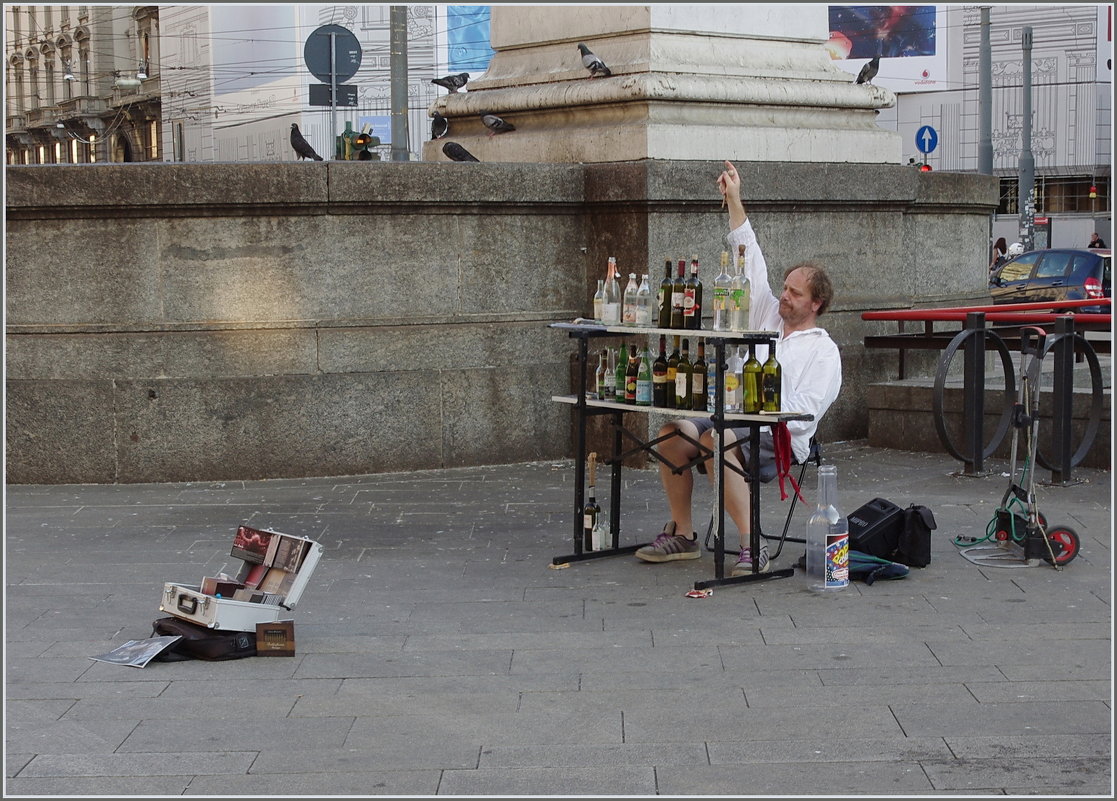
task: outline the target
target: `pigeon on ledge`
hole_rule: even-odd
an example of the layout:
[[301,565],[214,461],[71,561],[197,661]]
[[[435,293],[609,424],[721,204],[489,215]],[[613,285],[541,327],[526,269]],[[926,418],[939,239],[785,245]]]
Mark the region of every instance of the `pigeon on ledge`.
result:
[[291,127],[290,142],[300,161],[306,158],[310,158],[316,161],[323,161],[322,157],[319,156],[301,134],[297,124],[292,123]]
[[432,84],[444,87],[452,93],[457,93],[457,91],[465,86],[470,77],[470,73],[465,72],[457,74],[452,74],[430,80]]
[[458,143],[450,141],[444,144],[442,150],[445,155],[452,160],[458,162],[478,162],[480,161]]
[[491,136],[516,130],[514,126],[498,116],[489,112],[486,112],[481,115],[482,122],[489,131],[488,135]]
[[582,56],[582,64],[589,72],[591,78],[606,77],[611,76],[611,71],[604,62],[599,59],[595,54],[591,52],[585,44],[579,43],[577,46]]
[[448,132],[448,122],[446,118],[438,112],[434,111],[431,126],[431,139],[434,140],[444,137]]
[[879,67],[880,55],[872,57],[874,58],[864,65],[857,76],[855,83],[862,84],[871,83],[872,79],[877,75]]

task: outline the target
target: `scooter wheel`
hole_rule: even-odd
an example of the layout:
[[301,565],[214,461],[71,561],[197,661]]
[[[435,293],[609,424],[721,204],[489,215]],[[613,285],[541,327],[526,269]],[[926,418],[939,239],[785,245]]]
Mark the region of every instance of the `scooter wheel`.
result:
[[[1074,559],[1078,554],[1080,547],[1079,537],[1072,529],[1065,527],[1056,527],[1047,531],[1047,537],[1053,544],[1057,543],[1061,546],[1061,550],[1055,548],[1051,550],[1058,550],[1054,563],[1059,566],[1065,565]],[[1043,560],[1051,564],[1051,558],[1046,555]]]

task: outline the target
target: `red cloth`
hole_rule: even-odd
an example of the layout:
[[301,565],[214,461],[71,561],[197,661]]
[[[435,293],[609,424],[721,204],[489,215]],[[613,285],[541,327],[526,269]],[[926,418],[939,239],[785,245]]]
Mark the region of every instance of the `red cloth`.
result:
[[788,495],[784,485],[785,479],[790,482],[798,499],[806,504],[798,484],[790,472],[792,461],[791,435],[786,423],[781,421],[773,429],[773,441],[775,461],[777,469],[781,494],[781,500],[786,500]]

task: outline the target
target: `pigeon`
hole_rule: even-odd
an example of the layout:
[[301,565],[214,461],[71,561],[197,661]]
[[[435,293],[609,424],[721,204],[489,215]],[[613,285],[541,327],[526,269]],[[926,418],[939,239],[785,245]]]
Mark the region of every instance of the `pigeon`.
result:
[[591,78],[608,77],[612,74],[610,68],[593,53],[588,48],[585,44],[579,43],[577,46],[582,56],[582,64],[589,72]]
[[444,137],[448,132],[448,120],[438,112],[434,111],[431,126],[431,139],[434,140]]
[[489,112],[484,112],[481,116],[481,120],[484,125],[489,131],[488,135],[491,136],[516,130],[514,126],[498,116]]
[[462,162],[479,162],[479,160],[458,143],[450,141],[444,144],[442,149],[444,154],[453,161]]
[[319,156],[301,134],[297,124],[292,123],[291,127],[290,142],[300,161],[306,158],[310,158],[316,161],[323,161],[323,158]]
[[456,74],[452,74],[430,80],[432,84],[444,87],[452,93],[457,93],[458,89],[463,88],[470,78],[470,74],[466,72]]
[[872,79],[877,75],[879,67],[880,55],[872,57],[874,58],[865,64],[860,71],[855,82],[857,84],[871,83]]

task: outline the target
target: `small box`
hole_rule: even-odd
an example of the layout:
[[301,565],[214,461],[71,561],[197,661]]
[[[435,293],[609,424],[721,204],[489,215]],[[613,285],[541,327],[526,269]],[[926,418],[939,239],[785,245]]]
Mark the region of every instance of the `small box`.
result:
[[295,656],[294,620],[282,620],[273,622],[256,624],[256,647],[258,656]]
[[[319,560],[323,549],[320,544],[306,538],[240,525],[230,554],[244,562],[234,582],[239,586],[230,598],[204,592],[202,584],[193,585],[165,582],[159,611],[213,629],[255,632],[257,624],[277,622],[296,606]],[[203,580],[206,590],[215,586]]]

